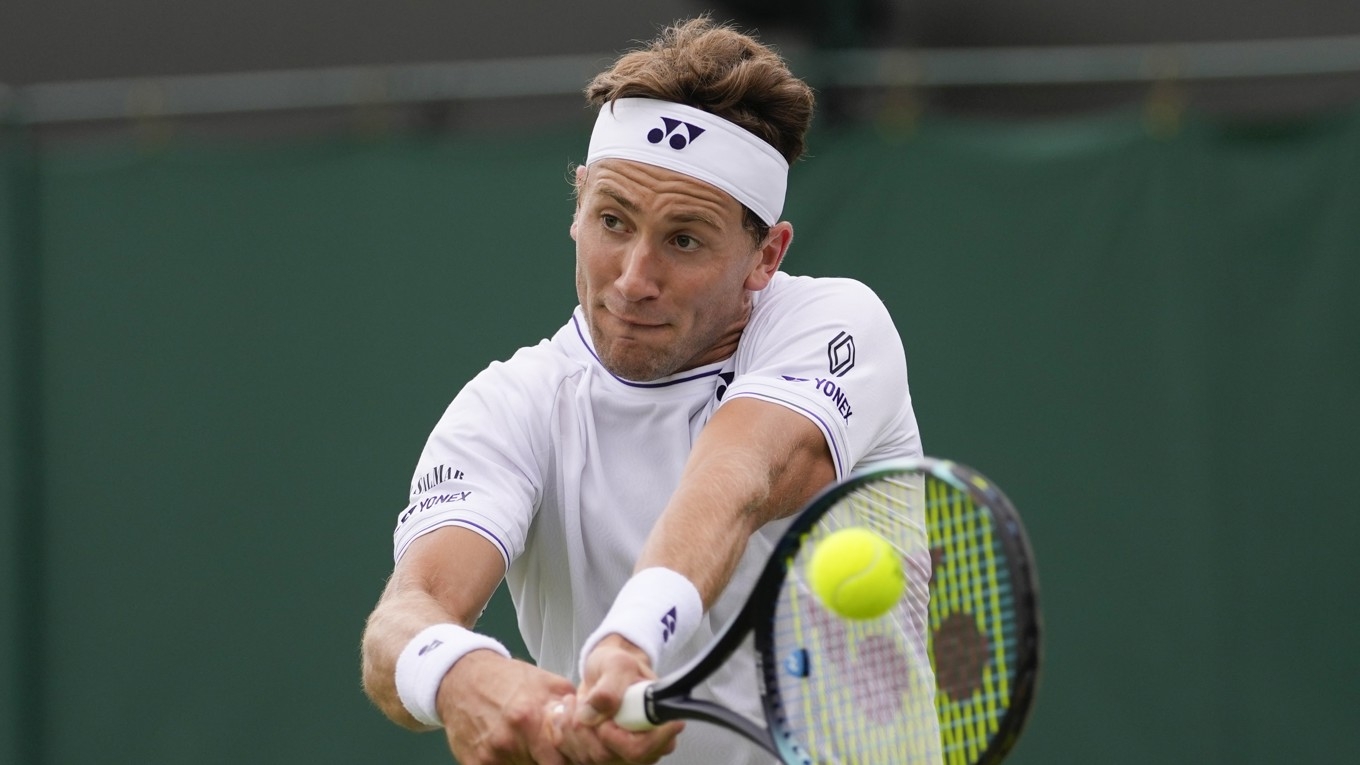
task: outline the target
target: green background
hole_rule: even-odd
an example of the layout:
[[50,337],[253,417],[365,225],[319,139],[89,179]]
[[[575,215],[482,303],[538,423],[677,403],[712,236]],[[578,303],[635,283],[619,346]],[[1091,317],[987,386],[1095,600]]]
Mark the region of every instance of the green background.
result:
[[[161,143],[31,147],[20,132],[6,134],[0,183],[0,384],[4,430],[0,450],[0,761],[26,763],[448,763],[440,737],[404,733],[371,708],[358,687],[358,639],[391,564],[390,534],[425,436],[460,385],[486,364],[554,332],[574,304],[568,168],[583,155],[588,125],[560,129],[446,136],[333,136],[283,144],[173,139]],[[1042,576],[1047,665],[1034,715],[1013,763],[1266,763],[1346,760],[1352,748],[1341,727],[1360,710],[1353,540],[1360,529],[1354,488],[1360,355],[1360,111],[1265,124],[1192,119],[1154,136],[1132,112],[1055,122],[1002,124],[928,119],[913,125],[863,125],[816,131],[810,157],[794,169],[787,215],[798,230],[786,271],[857,276],[875,287],[899,321],[927,453],[971,463],[1005,487],[1028,521]],[[520,648],[504,598],[487,614],[486,627]]]

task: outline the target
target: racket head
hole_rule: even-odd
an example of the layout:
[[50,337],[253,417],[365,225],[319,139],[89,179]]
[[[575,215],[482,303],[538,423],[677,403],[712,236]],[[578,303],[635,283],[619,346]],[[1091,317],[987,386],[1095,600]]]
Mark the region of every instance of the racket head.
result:
[[[914,458],[881,463],[861,470],[817,496],[789,527],[753,591],[750,609],[770,742],[786,763],[869,762],[979,763],[1000,761],[1018,736],[1028,710],[1038,666],[1037,592],[1028,545],[1012,505],[998,489],[975,471],[945,460]],[[865,527],[885,538],[899,551],[908,589],[894,608],[874,619],[848,620],[826,609],[805,580],[806,565],[821,538],[851,525]],[[936,687],[935,668],[943,669],[952,685]],[[948,544],[938,553],[932,531],[943,535]]]
[[937,493],[926,498],[926,520],[931,542],[932,573],[930,613],[930,653],[937,683],[936,705],[939,714],[944,761],[986,765],[1000,763],[1016,744],[1030,715],[1042,661],[1042,624],[1037,573],[1032,550],[1020,516],[1004,493],[992,482],[971,468],[953,463],[935,466]]

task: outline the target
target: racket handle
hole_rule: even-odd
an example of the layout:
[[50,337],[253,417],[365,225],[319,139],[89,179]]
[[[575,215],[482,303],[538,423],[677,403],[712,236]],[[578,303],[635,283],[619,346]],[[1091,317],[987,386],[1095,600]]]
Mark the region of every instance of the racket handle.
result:
[[615,723],[626,730],[635,731],[647,731],[656,727],[656,723],[650,719],[647,713],[647,696],[653,681],[641,681],[632,685],[625,691],[620,708],[614,719]]

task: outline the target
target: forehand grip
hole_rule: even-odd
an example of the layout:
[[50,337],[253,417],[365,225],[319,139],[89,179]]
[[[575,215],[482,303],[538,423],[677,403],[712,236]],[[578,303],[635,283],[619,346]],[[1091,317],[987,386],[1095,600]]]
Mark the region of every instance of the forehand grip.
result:
[[654,681],[640,681],[632,685],[625,691],[620,708],[614,718],[615,723],[626,730],[635,731],[645,731],[654,729],[657,724],[649,716],[647,712],[647,696]]

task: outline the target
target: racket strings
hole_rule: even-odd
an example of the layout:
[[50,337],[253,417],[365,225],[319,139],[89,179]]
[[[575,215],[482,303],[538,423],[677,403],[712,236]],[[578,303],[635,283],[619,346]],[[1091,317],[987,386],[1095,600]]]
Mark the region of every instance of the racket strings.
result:
[[932,545],[934,568],[929,614],[930,654],[938,680],[937,702],[945,764],[960,765],[975,762],[996,735],[1009,703],[1016,645],[1015,607],[1004,551],[995,535],[990,512],[975,505],[969,493],[942,482],[929,483],[925,514]]
[[[795,740],[808,763],[936,763],[940,761],[933,678],[925,642],[929,562],[923,506],[924,483],[920,474],[907,474],[872,482],[843,497],[810,532],[797,556],[789,562],[788,575],[776,614],[774,647],[782,662],[778,677],[784,735]],[[825,609],[802,577],[806,559],[823,536],[849,526],[865,526],[889,540],[910,565],[907,572],[910,585],[902,601],[883,618],[848,621]]]

